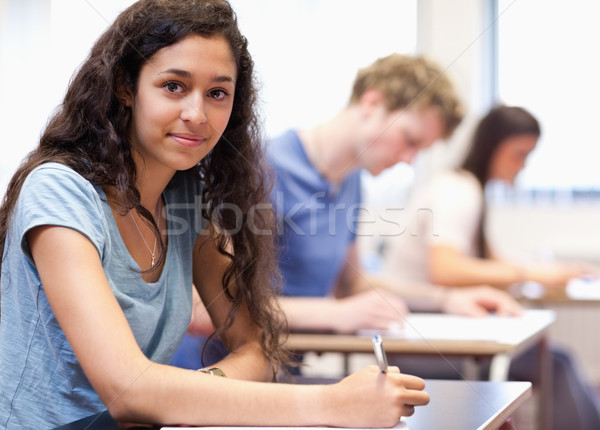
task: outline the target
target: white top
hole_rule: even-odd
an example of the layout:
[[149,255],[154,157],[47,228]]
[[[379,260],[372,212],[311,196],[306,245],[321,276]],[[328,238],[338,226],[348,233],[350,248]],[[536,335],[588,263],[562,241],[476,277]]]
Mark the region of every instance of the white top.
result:
[[418,282],[429,282],[428,256],[430,247],[436,245],[443,245],[453,247],[461,253],[470,256],[476,256],[476,240],[479,221],[482,214],[484,193],[477,179],[469,172],[452,170],[443,172],[437,175],[423,187],[416,190],[406,210],[406,227],[402,234],[387,237],[383,254],[384,260],[384,269],[386,273],[406,280]]

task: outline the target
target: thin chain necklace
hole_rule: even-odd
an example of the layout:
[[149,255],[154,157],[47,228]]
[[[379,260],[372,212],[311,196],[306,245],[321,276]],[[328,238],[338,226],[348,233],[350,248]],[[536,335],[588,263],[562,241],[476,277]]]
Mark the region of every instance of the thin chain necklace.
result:
[[143,241],[151,255],[152,260],[151,261],[151,267],[154,267],[155,263],[155,257],[157,241],[156,237],[155,236],[153,249],[151,250],[140,229],[131,211],[130,210],[129,214],[131,217]]

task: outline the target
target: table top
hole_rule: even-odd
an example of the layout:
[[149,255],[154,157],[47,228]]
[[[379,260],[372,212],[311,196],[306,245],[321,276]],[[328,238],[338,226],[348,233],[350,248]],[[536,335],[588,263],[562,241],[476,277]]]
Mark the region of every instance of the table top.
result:
[[407,419],[408,430],[426,430],[433,429],[456,430],[478,430],[497,429],[531,395],[531,383],[527,382],[454,381],[449,380],[426,380],[426,390],[430,395],[430,403],[426,406],[415,408],[415,414]]
[[526,310],[521,317],[507,317],[493,316],[482,318],[474,318],[443,314],[411,314],[406,319],[404,329],[396,332],[376,331],[362,331],[355,335],[324,334],[314,333],[291,333],[285,345],[292,350],[299,352],[337,352],[348,353],[373,351],[372,336],[377,333],[383,336],[387,353],[422,354],[493,355],[504,353],[515,353],[535,344],[554,321],[556,315],[552,310]]
[[[409,430],[429,430],[433,429],[458,430],[482,430],[495,429],[505,421],[531,394],[531,383],[527,382],[454,381],[449,380],[426,380],[426,390],[430,395],[431,400],[428,405],[415,408],[414,415],[405,419],[395,428]],[[106,411],[55,429],[60,430],[118,430],[118,425]],[[224,430],[228,427],[203,427],[204,430]],[[317,430],[325,428],[313,427],[303,427],[302,429]],[[276,428],[264,427],[260,429],[273,430]],[[301,429],[300,427],[287,427],[286,429]],[[250,429],[247,427],[237,427],[237,429]],[[159,429],[156,425],[150,428]]]
[[530,282],[515,286],[511,290],[511,294],[518,300],[525,303],[539,305],[549,304],[554,305],[590,305],[597,306],[600,302],[600,280],[591,280],[573,279],[563,288],[555,288],[551,289],[535,283]]

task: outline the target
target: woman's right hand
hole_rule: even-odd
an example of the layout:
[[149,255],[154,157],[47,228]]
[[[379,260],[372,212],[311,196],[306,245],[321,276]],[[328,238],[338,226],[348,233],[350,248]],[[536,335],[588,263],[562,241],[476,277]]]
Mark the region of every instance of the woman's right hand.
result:
[[541,264],[530,266],[526,269],[526,275],[527,279],[537,282],[551,289],[560,289],[565,288],[570,280],[580,277],[587,276],[594,278],[600,277],[600,272],[597,267],[581,263],[553,263],[549,264]]
[[429,394],[424,391],[425,383],[420,377],[400,373],[398,367],[390,366],[385,374],[380,371],[378,367],[373,365],[365,368],[343,379],[339,382],[327,387],[330,391],[326,397],[329,401],[325,408],[330,415],[327,421],[330,425],[340,427],[392,427],[398,424],[402,416],[411,416],[414,412],[414,407],[427,404],[429,400]]

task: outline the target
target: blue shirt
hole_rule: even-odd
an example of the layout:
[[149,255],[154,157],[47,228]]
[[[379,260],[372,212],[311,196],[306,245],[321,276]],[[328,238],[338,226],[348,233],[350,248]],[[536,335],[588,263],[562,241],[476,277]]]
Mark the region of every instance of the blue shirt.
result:
[[268,148],[268,159],[275,171],[275,183],[271,198],[277,213],[277,229],[280,249],[279,266],[284,278],[283,294],[287,296],[300,296],[323,297],[330,294],[344,266],[349,247],[356,238],[357,219],[361,201],[360,171],[353,171],[338,187],[323,177],[309,161],[296,131],[289,131],[281,136],[272,140]]
[[86,377],[49,304],[27,244],[25,233],[39,225],[57,225],[74,229],[86,236],[96,247],[109,284],[125,315],[141,350],[151,360],[166,364],[174,353],[189,324],[192,306],[192,247],[200,227],[194,206],[199,186],[195,180],[181,178],[177,186],[167,188],[163,195],[167,204],[168,249],[162,273],[157,283],[145,283],[139,273],[139,267],[123,243],[104,192],[67,167],[56,163],[47,163],[34,170],[25,181],[12,217],[7,238],[1,276],[0,371],[0,428],[52,428],[106,409]]

